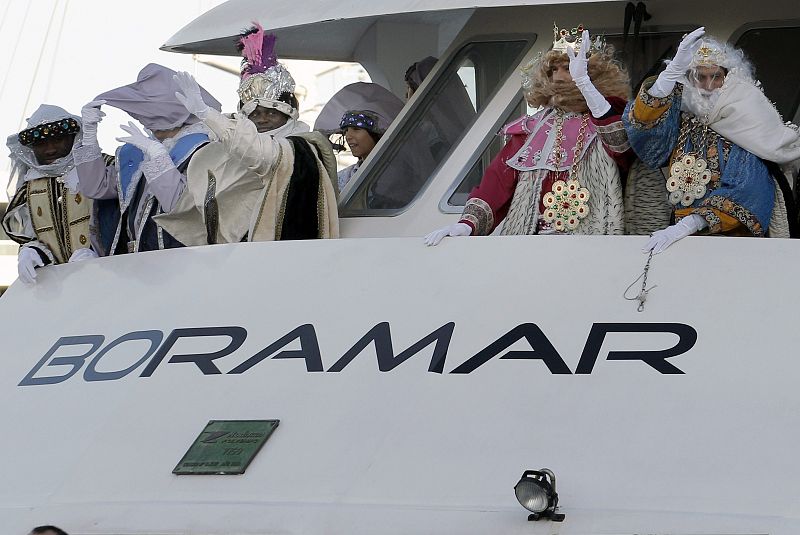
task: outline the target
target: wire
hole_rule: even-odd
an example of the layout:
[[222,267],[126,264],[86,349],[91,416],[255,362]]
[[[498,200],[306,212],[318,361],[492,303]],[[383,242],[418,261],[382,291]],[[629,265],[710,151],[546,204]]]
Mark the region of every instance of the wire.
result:
[[[2,87],[0,85],[0,102],[2,100],[7,82],[9,78],[8,73],[10,73],[14,62],[19,45],[22,39],[22,33],[24,32],[31,6],[33,3],[32,1],[27,3],[26,8],[22,23],[19,28],[19,31],[15,39],[14,47],[11,54],[8,68],[6,70],[6,75],[3,79]],[[10,1],[7,6],[11,4]]]
[[33,72],[33,76],[29,88],[24,106],[22,108],[21,118],[18,124],[18,129],[23,127],[25,120],[26,111],[30,102],[32,92],[38,73],[39,69],[46,47],[48,37],[50,33],[55,15],[60,0],[56,0],[56,3],[52,11],[45,34],[45,40],[40,49],[39,53]]
[[66,0],[64,6],[62,16],[60,21],[53,54],[48,74],[47,82],[45,86],[45,101],[49,99],[51,84],[58,54],[60,49],[59,47],[66,18],[68,9],[69,9],[70,0]]

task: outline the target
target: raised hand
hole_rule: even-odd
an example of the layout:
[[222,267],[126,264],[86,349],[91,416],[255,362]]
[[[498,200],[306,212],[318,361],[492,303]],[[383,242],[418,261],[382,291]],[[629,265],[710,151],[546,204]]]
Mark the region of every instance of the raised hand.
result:
[[196,116],[201,120],[205,119],[208,113],[209,107],[203,100],[201,90],[195,79],[188,72],[178,72],[172,77],[179,89],[174,95],[183,105],[188,111]]
[[696,46],[699,41],[705,34],[705,27],[700,27],[684,37],[680,43],[675,56],[666,69],[683,75],[688,69],[691,64],[692,57],[696,50]]
[[104,100],[96,100],[88,103],[81,108],[81,127],[84,145],[98,145],[97,138],[97,125],[106,114],[99,108],[107,102]]
[[581,39],[581,48],[577,53],[571,48],[566,48],[566,53],[569,58],[569,70],[570,74],[575,81],[583,77],[588,76],[588,55],[591,44],[588,30],[584,30]]
[[566,51],[569,58],[569,70],[573,80],[583,96],[592,115],[597,118],[603,117],[611,108],[610,104],[606,99],[596,88],[593,84],[588,74],[588,54],[591,46],[589,32],[584,29],[581,39],[581,48],[577,53],[568,47]]
[[153,159],[160,154],[167,152],[164,146],[159,142],[150,138],[141,131],[134,123],[129,121],[128,125],[120,125],[120,129],[129,135],[125,137],[116,137],[117,141],[124,143],[128,143],[135,146],[144,152],[149,158]]
[[664,98],[672,92],[676,84],[684,79],[686,72],[691,64],[693,55],[695,51],[698,41],[702,38],[705,33],[705,27],[700,27],[683,38],[673,59],[667,66],[665,70],[660,74],[655,82],[648,90],[651,95],[658,98]]
[[90,124],[95,125],[99,123],[106,114],[99,108],[107,102],[104,100],[96,100],[88,103],[81,108],[81,116],[84,129]]

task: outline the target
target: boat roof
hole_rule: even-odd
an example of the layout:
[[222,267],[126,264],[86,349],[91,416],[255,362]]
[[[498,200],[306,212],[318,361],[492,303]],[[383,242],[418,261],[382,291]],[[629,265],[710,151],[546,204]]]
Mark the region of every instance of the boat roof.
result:
[[161,47],[164,51],[238,56],[234,41],[241,31],[257,20],[267,30],[277,34],[280,44],[280,56],[288,58],[321,59],[352,62],[354,49],[367,29],[377,22],[442,24],[451,19],[455,12],[486,8],[608,2],[621,0],[596,0],[592,2],[569,0],[376,0],[370,2],[331,2],[327,0],[304,0],[302,9],[297,9],[297,0],[277,0],[266,2],[259,0],[229,0],[200,16],[182,28]]

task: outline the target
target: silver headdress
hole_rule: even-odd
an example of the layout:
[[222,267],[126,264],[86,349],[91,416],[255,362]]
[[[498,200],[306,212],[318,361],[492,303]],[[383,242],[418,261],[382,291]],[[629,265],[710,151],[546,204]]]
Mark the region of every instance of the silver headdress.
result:
[[254,108],[253,104],[276,109],[295,119],[298,115],[298,111],[290,104],[279,100],[284,93],[294,94],[296,85],[294,79],[286,68],[278,62],[275,52],[276,37],[272,34],[265,34],[260,24],[254,22],[254,27],[243,34],[238,44],[243,56],[241,71],[241,80],[238,92],[240,99],[240,108],[250,107]]

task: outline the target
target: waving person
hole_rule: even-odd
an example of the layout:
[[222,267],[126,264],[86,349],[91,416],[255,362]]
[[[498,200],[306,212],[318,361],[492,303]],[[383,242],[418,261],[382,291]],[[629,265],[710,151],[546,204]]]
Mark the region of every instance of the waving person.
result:
[[553,49],[533,60],[523,71],[523,91],[528,104],[540,110],[532,116],[524,116],[505,126],[501,132],[510,139],[487,169],[479,186],[471,192],[459,222],[430,233],[424,238],[427,245],[435,245],[447,236],[489,235],[503,221],[502,233],[507,235],[534,234],[621,234],[623,229],[623,212],[621,174],[628,166],[631,154],[621,118],[629,92],[628,75],[613,56],[613,49],[600,39],[590,40],[589,33],[580,26],[572,32],[556,28]]
[[787,199],[791,197],[791,190],[779,167],[794,168],[800,160],[800,136],[796,127],[786,125],[755,79],[752,66],[741,51],[705,35],[705,28],[699,28],[683,39],[674,58],[659,76],[644,83],[637,97],[627,108],[624,119],[632,147],[643,162],[654,168],[668,166],[665,187],[676,224],[654,232],[644,251],[659,253],[680,239],[696,233],[723,235],[790,237]]

